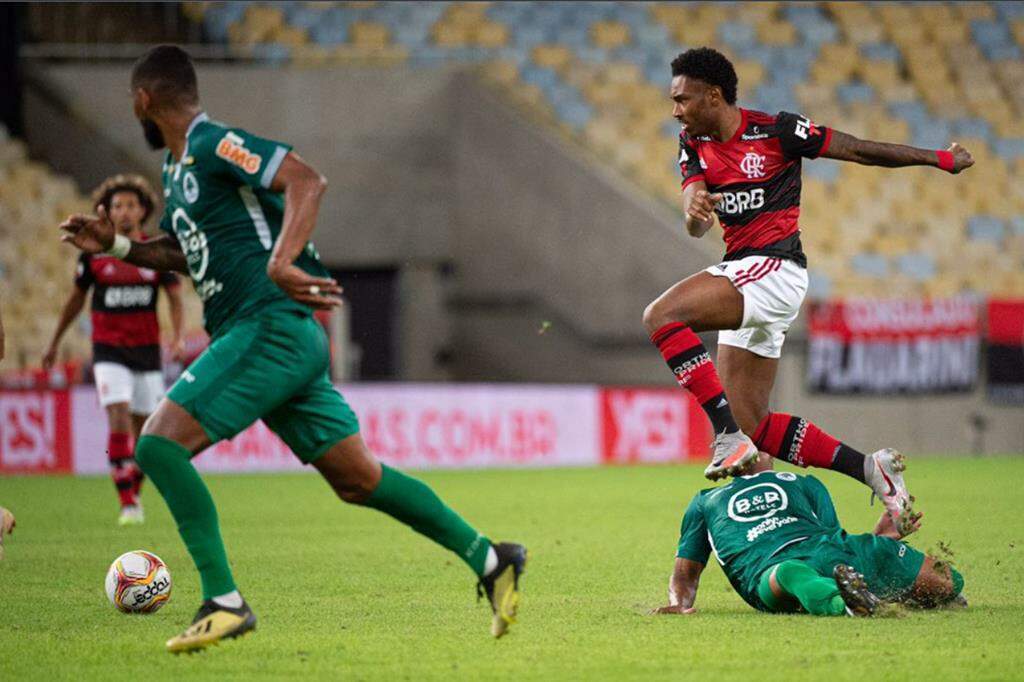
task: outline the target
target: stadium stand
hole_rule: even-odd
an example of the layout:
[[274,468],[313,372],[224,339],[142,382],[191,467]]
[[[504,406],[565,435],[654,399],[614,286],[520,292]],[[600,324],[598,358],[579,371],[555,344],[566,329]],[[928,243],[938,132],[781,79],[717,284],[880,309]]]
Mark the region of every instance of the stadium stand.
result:
[[[7,335],[7,356],[4,369],[38,368],[44,348],[55,328],[60,311],[72,284],[77,252],[59,242],[56,226],[71,213],[92,212],[91,200],[81,193],[70,178],[56,173],[43,163],[29,160],[24,142],[10,137],[5,129],[0,125],[0,278],[5,284],[3,315],[7,329],[18,331]],[[89,315],[84,312],[65,335],[59,359],[73,375],[91,352]],[[193,327],[188,334],[200,334],[201,304],[189,287],[185,297],[186,319]],[[161,307],[164,329],[170,328],[165,310]]]
[[936,148],[955,140],[970,148],[979,162],[966,176],[955,179],[922,168],[891,173],[823,160],[806,163],[803,210],[804,238],[811,261],[812,295],[942,295],[960,292],[1024,294],[1024,96],[1024,4],[1011,2],[929,3],[616,3],[582,2],[449,3],[272,3],[187,3],[187,15],[202,25],[208,39],[264,49],[269,60],[307,65],[339,63],[355,59],[428,66],[450,63],[478,64],[483,77],[596,158],[611,164],[661,201],[678,202],[677,128],[669,118],[666,94],[669,60],[687,46],[710,44],[722,49],[737,64],[742,105],[767,111],[794,110],[852,134]]

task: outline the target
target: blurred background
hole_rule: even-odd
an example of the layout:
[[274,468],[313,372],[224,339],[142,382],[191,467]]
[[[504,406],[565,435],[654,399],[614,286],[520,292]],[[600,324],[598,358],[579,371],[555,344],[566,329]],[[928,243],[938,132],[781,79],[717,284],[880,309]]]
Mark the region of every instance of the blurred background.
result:
[[[48,374],[37,368],[72,280],[75,253],[57,241],[56,226],[69,212],[92,210],[86,197],[106,176],[137,171],[158,184],[161,155],[148,150],[131,110],[128,79],[131,62],[150,44],[174,41],[196,58],[203,107],[215,118],[291,144],[331,182],[314,240],[326,264],[346,289],[347,308],[331,321],[335,378],[349,387],[368,382],[493,383],[651,387],[652,406],[629,453],[609,456],[607,443],[626,428],[606,424],[619,399],[602,392],[594,442],[604,440],[604,459],[639,461],[706,456],[685,444],[671,456],[643,454],[664,442],[658,401],[682,399],[640,323],[642,309],[669,285],[721,259],[720,235],[691,240],[682,227],[677,127],[667,95],[671,59],[688,47],[712,45],[735,61],[741,107],[793,111],[858,136],[937,149],[957,140],[974,154],[976,166],[956,177],[928,168],[885,170],[823,160],[805,161],[801,223],[812,283],[805,309],[786,341],[773,407],[806,416],[853,443],[933,454],[1024,451],[1024,3],[700,2],[190,2],[153,4],[43,3],[0,5],[0,71],[5,96],[0,107],[0,293],[9,346],[0,373],[9,395],[90,382],[88,316],[83,314],[62,345],[60,369]],[[189,352],[204,348],[198,301],[188,286]]]

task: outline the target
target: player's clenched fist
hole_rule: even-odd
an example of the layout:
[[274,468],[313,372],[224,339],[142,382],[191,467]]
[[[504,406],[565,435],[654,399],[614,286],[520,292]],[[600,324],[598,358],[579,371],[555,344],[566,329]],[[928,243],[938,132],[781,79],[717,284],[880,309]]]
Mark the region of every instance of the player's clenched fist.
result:
[[689,216],[697,220],[705,222],[710,221],[713,216],[715,206],[722,201],[723,197],[722,193],[710,193],[705,190],[698,190],[694,195],[688,207],[687,212]]
[[974,160],[969,151],[954,141],[946,150],[951,153],[953,157],[953,167],[951,173],[956,174],[965,169],[974,165]]

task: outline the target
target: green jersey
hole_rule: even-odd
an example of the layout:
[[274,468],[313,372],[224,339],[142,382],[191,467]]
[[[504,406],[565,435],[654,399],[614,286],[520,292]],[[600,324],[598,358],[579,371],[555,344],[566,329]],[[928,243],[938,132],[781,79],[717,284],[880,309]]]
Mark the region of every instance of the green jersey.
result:
[[[268,278],[266,268],[273,245],[281,229],[284,210],[284,196],[269,188],[291,146],[258,137],[243,130],[209,120],[205,113],[200,113],[191,123],[186,134],[186,144],[180,163],[168,152],[164,162],[162,178],[166,206],[160,227],[177,238],[186,257],[190,276],[204,307],[204,326],[213,338],[231,322],[268,309],[292,308],[311,313],[310,308],[291,299]],[[318,276],[327,276],[313,245],[309,243],[295,263],[306,272]]]
[[734,589],[751,605],[758,609],[756,593],[757,582],[763,572],[779,560],[774,558],[786,548],[807,540],[815,540],[834,535],[840,528],[832,501],[824,485],[812,476],[802,476],[787,472],[764,471],[754,475],[735,478],[727,485],[700,491],[689,504],[682,521],[677,556],[705,564],[713,550]]

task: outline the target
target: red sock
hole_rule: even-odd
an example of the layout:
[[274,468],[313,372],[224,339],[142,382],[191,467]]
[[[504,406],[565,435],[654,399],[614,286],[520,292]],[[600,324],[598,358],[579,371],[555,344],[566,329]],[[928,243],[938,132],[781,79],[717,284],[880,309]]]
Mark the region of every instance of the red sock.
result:
[[676,322],[664,325],[651,336],[651,340],[658,348],[669,367],[673,372],[679,385],[692,393],[707,414],[713,425],[716,433],[738,431],[739,429],[732,414],[719,377],[708,352],[696,334],[685,324]]
[[130,436],[126,433],[110,432],[108,440],[108,456],[111,467],[111,473],[122,507],[137,504],[136,494],[133,490],[135,484],[136,472],[138,468],[134,463],[130,446]]
[[759,424],[754,434],[753,439],[758,448],[772,456],[802,467],[813,466],[823,468],[831,468],[836,454],[841,445],[839,441],[810,422],[800,417],[782,413],[769,413]]

